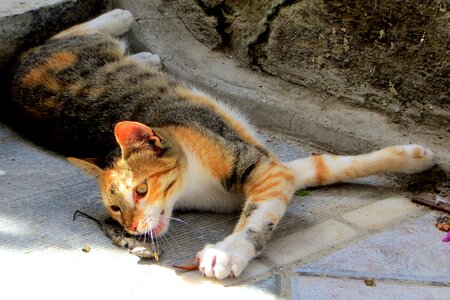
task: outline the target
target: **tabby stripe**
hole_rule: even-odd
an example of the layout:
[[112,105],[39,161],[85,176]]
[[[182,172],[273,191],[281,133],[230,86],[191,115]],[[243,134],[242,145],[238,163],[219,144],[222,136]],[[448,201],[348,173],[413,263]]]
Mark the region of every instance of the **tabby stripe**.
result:
[[270,189],[279,185],[281,183],[278,181],[274,182],[270,182],[272,183],[264,182],[261,184],[253,186],[248,192],[250,194],[257,194],[262,193]]
[[277,177],[281,177],[287,181],[292,184],[294,184],[294,177],[290,174],[284,171],[278,171],[280,172],[272,173],[270,174],[260,180],[260,182],[263,181],[267,181],[270,179]]
[[312,158],[314,161],[316,169],[316,177],[318,184],[322,184],[325,180],[328,173],[328,168],[324,160],[324,157],[320,155],[318,156],[313,156]]
[[257,164],[259,161],[252,164],[244,170],[244,171],[241,176],[240,183],[243,184],[244,184],[251,173],[255,168]]
[[164,199],[167,195],[169,191],[174,185],[177,180],[176,178],[175,180],[174,180],[169,184],[167,186],[163,192],[163,197]]
[[160,176],[168,173],[173,170],[177,168],[176,164],[175,166],[171,167],[170,169],[166,169],[158,172],[156,172],[152,174],[148,177],[149,179],[157,176],[159,177]]
[[277,191],[273,191],[275,192],[268,192],[270,193],[255,196],[251,196],[250,200],[255,202],[272,199],[279,199],[286,203],[286,205],[289,201],[289,198],[283,192]]

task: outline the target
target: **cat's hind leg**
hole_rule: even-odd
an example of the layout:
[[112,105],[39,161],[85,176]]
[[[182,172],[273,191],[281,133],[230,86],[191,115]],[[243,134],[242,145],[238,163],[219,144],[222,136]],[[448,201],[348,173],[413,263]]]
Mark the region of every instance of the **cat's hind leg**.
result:
[[73,26],[53,36],[55,39],[79,35],[91,34],[96,32],[100,32],[114,36],[118,36],[123,34],[129,30],[134,19],[132,13],[127,10],[118,9],[114,9],[91,20],[87,22]]
[[301,188],[311,186],[317,186],[326,185],[376,174],[389,172],[411,174],[425,170],[435,165],[433,152],[419,145],[401,145],[388,147],[370,153],[352,156],[341,156],[328,154],[313,156],[286,163],[296,174],[296,188]]
[[128,56],[128,58],[133,60],[135,61],[142,62],[149,65],[158,67],[161,65],[161,61],[159,56],[154,54],[150,52],[142,52]]

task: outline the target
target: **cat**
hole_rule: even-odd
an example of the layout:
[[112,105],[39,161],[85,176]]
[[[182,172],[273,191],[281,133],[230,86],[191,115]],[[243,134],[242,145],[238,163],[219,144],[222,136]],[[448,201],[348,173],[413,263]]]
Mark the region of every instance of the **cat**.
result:
[[67,151],[95,159],[68,158],[76,165],[97,178],[105,207],[109,214],[131,234],[163,235],[168,229],[173,208],[182,208],[227,212],[243,210],[232,234],[216,244],[206,245],[197,255],[200,270],[204,276],[220,279],[240,275],[251,259],[259,255],[284,213],[296,189],[325,185],[383,172],[416,173],[434,165],[433,152],[419,145],[394,146],[358,156],[318,155],[283,163],[259,140],[254,130],[239,113],[204,93],[159,71],[159,57],[149,52],[128,55],[126,43],[117,38],[129,29],[134,18],[128,10],[115,9],[92,20],[69,28],[53,36],[43,44],[24,53],[19,57],[12,81],[12,102],[24,120],[44,134],[47,140]]

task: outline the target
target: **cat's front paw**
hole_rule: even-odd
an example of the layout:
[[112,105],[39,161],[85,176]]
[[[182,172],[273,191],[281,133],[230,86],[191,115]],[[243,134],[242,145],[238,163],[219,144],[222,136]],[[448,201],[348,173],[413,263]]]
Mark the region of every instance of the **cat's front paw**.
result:
[[255,256],[255,252],[253,246],[244,238],[238,235],[231,235],[224,240],[214,245],[210,244],[205,246],[206,247],[197,254],[199,261],[199,270],[204,275],[211,278],[224,279],[228,277],[238,277],[248,264],[251,259]]

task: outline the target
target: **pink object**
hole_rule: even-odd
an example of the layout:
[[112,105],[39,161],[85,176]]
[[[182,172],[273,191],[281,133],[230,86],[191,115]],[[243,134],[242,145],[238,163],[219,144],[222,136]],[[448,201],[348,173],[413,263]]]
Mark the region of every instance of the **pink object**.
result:
[[449,231],[446,237],[444,237],[442,241],[445,242],[450,242],[450,231]]

